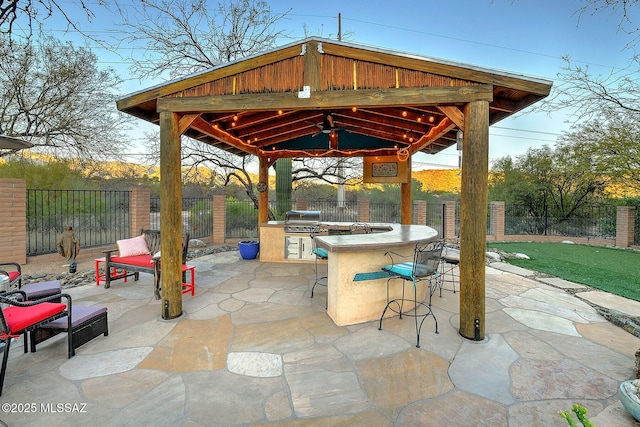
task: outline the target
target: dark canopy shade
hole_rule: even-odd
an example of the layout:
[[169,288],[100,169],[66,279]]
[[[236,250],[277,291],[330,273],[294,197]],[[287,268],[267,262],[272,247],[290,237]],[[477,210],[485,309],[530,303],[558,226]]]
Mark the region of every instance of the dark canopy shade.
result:
[[0,149],[9,149],[16,150],[20,149],[29,148],[34,145],[30,143],[17,138],[5,136],[0,135]]

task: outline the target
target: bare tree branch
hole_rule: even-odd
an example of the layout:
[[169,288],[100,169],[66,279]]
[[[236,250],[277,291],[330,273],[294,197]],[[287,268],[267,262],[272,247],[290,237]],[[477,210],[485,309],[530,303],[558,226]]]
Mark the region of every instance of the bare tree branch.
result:
[[141,78],[155,78],[166,75],[171,79],[203,70],[275,47],[278,38],[285,35],[285,30],[276,30],[276,24],[284,18],[288,12],[274,13],[266,1],[252,0],[223,0],[214,8],[210,8],[206,0],[145,0],[132,6],[134,12],[133,19],[123,13],[122,18],[127,43],[145,46],[144,55],[130,58],[133,62],[132,70]]

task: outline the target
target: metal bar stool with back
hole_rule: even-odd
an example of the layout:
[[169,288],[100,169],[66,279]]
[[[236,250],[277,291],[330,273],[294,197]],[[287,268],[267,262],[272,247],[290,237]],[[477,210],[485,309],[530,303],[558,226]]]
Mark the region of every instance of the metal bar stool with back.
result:
[[[420,348],[420,332],[423,324],[427,317],[433,317],[435,324],[435,333],[438,333],[437,320],[432,310],[431,299],[434,292],[440,286],[441,275],[438,270],[443,248],[442,239],[426,243],[419,243],[414,247],[413,262],[395,262],[394,257],[410,257],[393,252],[386,253],[391,259],[391,263],[381,269],[391,275],[387,281],[387,303],[379,320],[379,330],[382,330],[383,319],[388,309],[397,314],[401,320],[403,316],[413,317],[415,322],[416,336],[416,347]],[[402,293],[400,298],[390,298],[389,286],[391,281],[395,279],[402,279]],[[422,286],[426,282],[429,301],[418,300],[418,286]],[[405,286],[406,282],[412,283],[413,298],[405,294]],[[413,305],[408,310],[404,309],[405,302]]]

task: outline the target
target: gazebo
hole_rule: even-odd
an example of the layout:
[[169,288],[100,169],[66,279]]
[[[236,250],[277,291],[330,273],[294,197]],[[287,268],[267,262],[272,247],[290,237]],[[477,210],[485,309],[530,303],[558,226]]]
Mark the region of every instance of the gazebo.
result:
[[279,158],[308,157],[381,157],[394,159],[409,171],[409,181],[401,183],[401,223],[411,223],[411,156],[417,152],[436,153],[456,143],[463,151],[462,166],[460,240],[461,260],[460,335],[470,339],[484,339],[485,299],[485,264],[489,126],[531,105],[549,94],[552,81],[394,51],[315,37],[303,40],[128,95],[117,102],[117,109],[160,126],[161,224],[163,264],[162,285],[162,313],[167,319],[182,315],[181,274],[181,136],[185,135],[240,156],[255,155],[259,160],[259,224],[268,220],[268,168]]

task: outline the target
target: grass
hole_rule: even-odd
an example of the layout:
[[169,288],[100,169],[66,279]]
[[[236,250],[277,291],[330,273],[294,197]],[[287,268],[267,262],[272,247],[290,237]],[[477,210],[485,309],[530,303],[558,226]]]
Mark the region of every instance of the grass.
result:
[[578,283],[635,300],[640,302],[640,252],[631,250],[573,244],[553,243],[488,243],[488,248],[494,248],[511,253],[524,253],[531,259],[506,259],[508,263],[531,270],[549,274],[569,281]]

